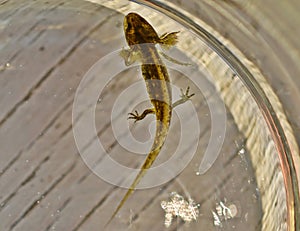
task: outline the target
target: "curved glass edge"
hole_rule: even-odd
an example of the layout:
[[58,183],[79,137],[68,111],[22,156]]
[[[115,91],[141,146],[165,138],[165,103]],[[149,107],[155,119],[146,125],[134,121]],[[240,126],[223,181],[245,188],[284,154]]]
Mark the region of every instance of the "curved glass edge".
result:
[[259,84],[254,77],[242,62],[223,44],[206,30],[182,13],[165,3],[160,1],[132,0],[134,2],[147,6],[167,15],[191,30],[196,34],[228,64],[237,75],[247,88],[256,102],[263,116],[266,121],[278,152],[281,163],[281,168],[283,172],[285,183],[287,197],[288,217],[288,224],[289,230],[300,230],[300,210],[299,185],[299,179],[297,178],[296,165],[293,159],[293,154],[291,150],[285,134],[280,122],[267,96]]

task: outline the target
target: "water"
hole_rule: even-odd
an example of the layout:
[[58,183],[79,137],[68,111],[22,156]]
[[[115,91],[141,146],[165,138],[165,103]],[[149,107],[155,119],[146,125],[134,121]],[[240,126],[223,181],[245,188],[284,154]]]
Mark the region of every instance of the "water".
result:
[[[211,18],[201,21],[183,10],[178,12],[170,5],[164,5],[158,2],[154,5],[147,1],[135,2],[103,2],[73,1],[68,3],[34,3],[21,6],[26,10],[18,12],[11,6],[1,14],[3,18],[11,18],[9,23],[5,23],[3,62],[0,69],[3,75],[2,84],[1,139],[5,148],[1,164],[1,207],[0,216],[3,220],[3,227],[27,230],[38,224],[41,229],[72,230],[99,230],[107,221],[127,190],[122,188],[130,185],[153,142],[156,121],[150,116],[135,124],[128,120],[128,113],[136,110],[140,112],[151,106],[138,63],[126,67],[119,53],[123,47],[127,47],[123,31],[123,18],[129,12],[139,12],[160,34],[173,31],[180,31],[178,44],[169,50],[159,49],[180,63],[163,58],[172,82],[173,101],[180,98],[180,89],[190,88],[190,92],[195,94],[190,101],[174,109],[169,133],[161,153],[136,190],[108,227],[115,230],[281,230],[294,226],[293,212],[297,213],[297,185],[290,155],[296,150],[294,138],[278,98],[255,63],[249,61],[239,49],[208,23]],[[17,42],[10,46],[9,37],[12,33]],[[20,17],[26,26],[19,27]]]
[[[285,229],[286,225],[284,219],[276,224],[272,223],[275,217],[286,217],[290,208],[285,207],[285,198],[291,199],[289,195],[285,196],[283,177],[281,171],[277,166],[279,165],[278,150],[281,156],[291,156],[283,130],[277,117],[274,111],[282,110],[276,106],[277,97],[267,85],[261,73],[228,41],[211,28],[207,31],[197,24],[197,19],[186,17],[168,5],[158,3],[154,4],[142,2],[144,4],[152,7],[170,17],[181,24],[180,26],[168,21],[169,19],[150,11],[146,8],[141,7],[138,10],[133,7],[135,11],[139,12],[151,19],[158,25],[160,30],[167,28],[171,31],[181,30],[181,39],[177,47],[184,55],[178,55],[181,57],[186,56],[196,62],[200,71],[208,81],[212,81],[216,88],[216,92],[210,90],[209,84],[202,83],[197,86],[204,95],[204,101],[213,98],[213,101],[219,101],[214,96],[219,95],[231,112],[233,118],[226,118],[227,120],[232,119],[247,140],[244,141],[246,146],[250,149],[248,158],[255,167],[255,173],[251,172],[258,178],[258,187],[255,181],[249,180],[245,182],[251,182],[255,193],[262,187],[262,209],[259,203],[253,203],[253,209],[260,212],[256,213],[257,217],[250,221],[251,226],[255,229],[260,229],[261,223],[263,230],[278,228]],[[215,142],[215,146],[218,146],[218,139],[217,134],[221,134],[219,138],[223,145],[231,146],[236,140],[231,141],[231,145],[226,143],[223,139],[221,130],[227,127],[228,120],[225,127],[222,123],[217,125],[219,131],[215,134],[211,129],[205,128],[210,131]],[[218,111],[218,103],[215,103],[216,108],[211,107],[207,110],[211,112],[211,124],[215,124],[215,121],[219,121],[220,117],[215,120],[212,115]],[[213,162],[215,156],[218,151],[223,152],[215,148],[211,153],[208,161],[204,153],[202,157],[204,161]],[[272,204],[275,199],[282,206],[280,210],[276,209],[277,205],[269,207],[268,204]],[[245,221],[241,218],[242,228],[249,228],[249,220]],[[272,191],[273,187],[280,188],[280,194],[275,195]],[[297,186],[290,181],[288,186],[297,190]],[[286,130],[290,129],[283,119],[281,121],[284,125]],[[214,213],[214,225],[219,224]],[[205,175],[206,180],[212,181],[207,173]],[[180,179],[186,170],[185,170],[175,179]],[[218,165],[211,166],[209,162],[207,166],[212,169]],[[224,171],[224,166],[219,166],[218,170]],[[263,207],[270,208],[262,214]],[[120,9],[125,13],[132,9]],[[278,178],[273,180],[270,172]],[[285,165],[291,164],[287,158]],[[289,175],[289,172],[284,172],[283,175]],[[195,81],[192,76],[190,72],[189,77]],[[267,165],[270,171],[265,171]],[[195,102],[202,102],[196,98]],[[194,159],[190,162],[198,163]],[[239,204],[248,203],[239,201]],[[247,210],[244,214],[250,215]],[[243,170],[238,170],[240,175]],[[198,170],[195,175],[200,175]],[[260,87],[264,85],[264,90]],[[263,161],[266,165],[261,165]],[[292,221],[288,225],[293,225]],[[212,212],[213,208],[208,209]],[[252,74],[256,75],[255,79]],[[202,169],[203,173],[207,172]],[[181,28],[182,24],[185,28]],[[208,93],[203,89],[207,89]],[[280,133],[280,137],[276,136]],[[201,76],[198,72],[198,77]],[[238,195],[233,196],[238,198]]]
[[[194,221],[184,222],[185,218],[180,216],[167,225],[172,229],[185,230],[203,229],[210,230],[220,229],[224,230],[239,229],[256,230],[261,228],[262,211],[259,191],[247,147],[247,140],[236,124],[235,120],[221,94],[227,95],[227,100],[239,110],[239,104],[248,104],[249,96],[244,96],[244,102],[238,102],[227,93],[234,90],[242,95],[245,89],[234,71],[206,44],[187,28],[180,25],[169,18],[144,7],[138,9],[127,7],[126,12],[137,11],[151,23],[160,34],[170,31],[180,31],[179,41],[176,47],[171,50],[167,51],[168,55],[177,60],[192,64],[187,66],[165,61],[174,85],[174,99],[178,98],[180,88],[185,89],[187,85],[195,95],[187,105],[176,108],[167,140],[161,154],[154,165],[155,169],[146,176],[138,187],[148,189],[136,191],[126,204],[115,221],[110,226],[125,227],[130,223],[132,231],[141,226],[145,229],[155,226],[155,230],[161,230],[165,228],[165,212],[159,204],[164,201],[171,203],[170,193],[175,192],[187,200],[191,197],[195,203],[199,205],[199,215]],[[154,118],[148,118],[134,125],[126,121],[127,113],[136,110],[141,111],[149,106],[144,84],[138,66],[131,66],[120,72],[111,79],[100,94],[101,102],[96,109],[96,120],[108,113],[112,115],[112,127],[99,136],[101,143],[106,143],[107,148],[113,146],[108,152],[114,160],[128,167],[134,167],[139,166],[151,146],[154,133]],[[116,35],[109,36],[120,39],[122,45],[125,41],[121,25],[124,17],[117,17],[114,30]],[[127,174],[123,171],[121,175],[103,176],[96,166],[94,171],[110,183],[123,181]],[[117,193],[115,202],[107,202],[111,212],[126,190],[122,191]],[[231,216],[218,210],[231,207],[235,212]],[[241,110],[238,116],[244,116],[243,120],[252,120],[247,115],[248,111]],[[135,175],[131,172],[130,179],[118,185],[128,186]],[[124,62],[117,55],[112,57],[115,63]],[[117,144],[113,138],[107,143],[107,137],[117,137]],[[98,126],[100,131],[103,121],[98,119]],[[96,68],[90,73],[97,73]],[[229,86],[232,82],[236,86]],[[119,173],[123,170],[114,170]],[[219,79],[227,79],[225,82]],[[116,48],[121,49],[119,44]]]

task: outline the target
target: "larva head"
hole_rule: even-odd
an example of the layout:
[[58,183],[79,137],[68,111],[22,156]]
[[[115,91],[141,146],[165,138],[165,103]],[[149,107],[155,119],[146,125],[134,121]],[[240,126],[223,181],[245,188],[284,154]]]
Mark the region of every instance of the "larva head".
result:
[[159,42],[159,38],[156,32],[152,26],[142,17],[139,15],[135,13],[130,13],[124,17],[124,31],[125,35],[128,45],[142,44],[145,43],[157,43]]

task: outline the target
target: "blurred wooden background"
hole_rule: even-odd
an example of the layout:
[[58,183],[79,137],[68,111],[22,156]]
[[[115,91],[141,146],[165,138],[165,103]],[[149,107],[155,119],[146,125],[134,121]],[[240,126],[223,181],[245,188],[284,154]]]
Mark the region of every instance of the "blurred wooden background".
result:
[[[101,230],[125,191],[102,180],[91,172],[80,157],[72,134],[72,106],[75,92],[83,76],[95,62],[116,47],[125,46],[122,28],[123,16],[99,5],[77,0],[67,2],[55,0],[51,1],[30,1],[6,0],[0,2],[0,66],[0,152],[0,230]],[[211,212],[216,202],[226,198],[232,201],[243,201],[243,207],[250,209],[242,214],[243,218],[234,220],[223,228],[230,231],[232,227],[247,227],[251,230],[259,230],[261,214],[251,167],[245,168],[238,153],[245,140],[238,131],[232,119],[228,114],[227,131],[230,136],[225,141],[224,149],[216,164],[217,167],[204,176],[200,176],[199,182],[194,182],[195,168],[188,168],[179,178],[189,186],[189,191],[195,200],[201,204],[200,219],[195,223],[186,226],[179,222],[173,225],[170,230],[197,230],[201,227],[207,230],[214,230]],[[171,191],[178,189],[177,181],[172,181],[162,186],[153,189],[137,191],[128,202],[130,206],[125,207],[113,225],[115,230],[125,230],[132,215],[134,219],[128,230],[163,230],[164,213],[160,206],[160,201],[165,200]],[[103,123],[108,115],[103,115],[96,118],[96,123],[104,141],[116,151],[123,152],[120,147],[112,145],[115,141],[106,131],[109,124]],[[127,73],[124,77],[106,97],[111,97],[126,84],[131,73]],[[206,105],[198,104],[198,111],[207,111]],[[198,148],[205,148],[207,144],[203,138]],[[108,110],[112,106],[108,104],[98,110]],[[206,124],[200,124],[209,131],[209,120]],[[128,101],[128,112],[132,106]],[[209,133],[204,133],[204,137],[209,137]],[[251,184],[246,183],[250,178]]]

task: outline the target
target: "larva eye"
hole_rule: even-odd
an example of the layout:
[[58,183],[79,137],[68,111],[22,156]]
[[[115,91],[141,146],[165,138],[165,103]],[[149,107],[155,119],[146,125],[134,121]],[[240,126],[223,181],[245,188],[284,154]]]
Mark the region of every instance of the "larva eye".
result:
[[127,23],[127,28],[126,29],[127,31],[132,29],[132,25],[129,21],[129,23]]
[[125,17],[123,24],[124,26],[124,30],[126,31],[131,29],[132,25],[131,26],[130,18]]

